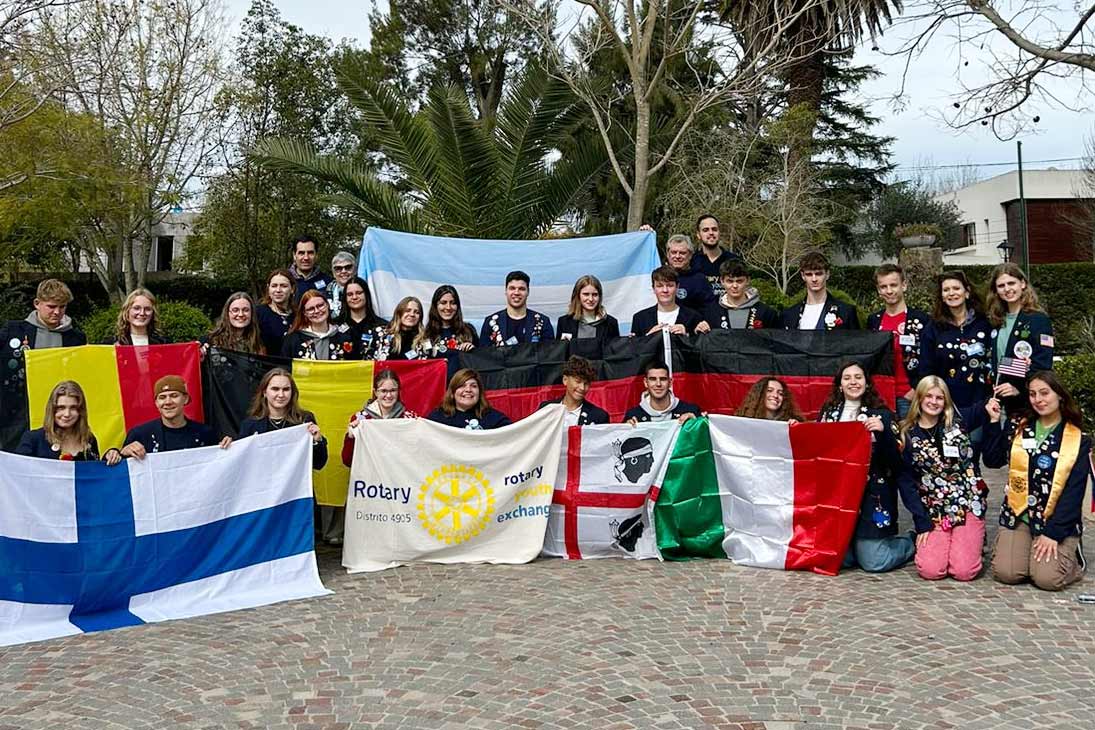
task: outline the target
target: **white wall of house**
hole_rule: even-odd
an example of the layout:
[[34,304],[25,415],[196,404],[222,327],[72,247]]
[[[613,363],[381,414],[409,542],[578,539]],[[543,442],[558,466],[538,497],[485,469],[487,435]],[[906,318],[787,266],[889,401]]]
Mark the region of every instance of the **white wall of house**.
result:
[[[1008,237],[1004,203],[1019,198],[1018,171],[1011,171],[957,190],[935,196],[936,201],[955,203],[959,209],[962,225],[971,226],[969,239],[974,243],[965,247],[944,252],[945,264],[996,264],[1002,260],[997,246]],[[1083,188],[1083,171],[1047,169],[1043,170],[1023,170],[1024,195],[1027,200],[1044,199],[1073,199]],[[1008,241],[1012,245],[1018,247],[1020,241]]]

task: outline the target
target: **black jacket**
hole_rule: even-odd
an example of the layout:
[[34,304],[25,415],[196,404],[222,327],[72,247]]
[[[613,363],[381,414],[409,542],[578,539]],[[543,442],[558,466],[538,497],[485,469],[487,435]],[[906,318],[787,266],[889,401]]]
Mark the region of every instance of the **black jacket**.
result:
[[[759,301],[750,307],[746,326],[741,329],[782,329],[782,323],[780,314],[776,310]],[[713,330],[720,329],[733,329],[730,325],[727,314],[729,310],[717,300],[708,305],[704,312],[704,319]]]
[[[238,438],[244,438],[252,435],[266,433],[279,429],[267,418],[248,418],[243,420],[240,426]],[[321,441],[313,445],[313,470],[320,470],[326,465],[328,458],[327,438],[323,437]],[[315,416],[311,412],[303,411],[305,422],[312,423],[316,422]]]
[[[1020,312],[1010,333],[1005,349],[1005,357],[1014,358],[1027,357],[1031,360],[1027,379],[1007,374],[998,376],[999,383],[1012,383],[1019,391],[1019,395],[1004,399],[1004,405],[1010,411],[1020,410],[1027,401],[1026,390],[1029,375],[1041,370],[1052,370],[1053,365],[1054,340],[1052,322],[1044,312]],[[991,364],[994,375],[999,365],[996,343],[1002,333],[1000,329],[995,328],[990,331]]]
[[[632,317],[631,331],[634,336],[644,336],[658,323],[657,312],[657,305],[636,312]],[[676,317],[675,324],[684,324],[688,334],[693,334],[696,327],[703,321],[698,312],[679,305]]]
[[[594,325],[597,340],[603,341],[620,336],[618,320],[610,315],[606,315],[603,319]],[[563,336],[568,334],[570,339],[578,339],[579,322],[569,314],[559,318],[556,327],[556,339],[568,339]]]
[[[61,455],[60,450],[55,450],[46,438],[44,427],[26,432],[23,437],[15,452],[20,455],[58,460]],[[73,458],[74,461],[94,461],[100,458],[97,442],[93,434],[91,435],[88,447],[85,451]]]
[[[593,404],[588,401],[584,401],[580,410],[578,424],[580,426],[605,424],[609,423],[609,414],[604,410]],[[540,409],[553,404],[560,404],[563,399],[561,395],[559,398],[542,401],[538,407]]]
[[429,414],[427,418],[432,421],[457,428],[468,430],[489,430],[506,426],[512,423],[506,415],[492,408],[488,408],[482,417],[476,417],[473,412],[466,412],[455,409],[453,415],[447,415],[439,407]]
[[[860,330],[856,307],[838,300],[828,293],[821,314],[814,329],[820,331],[847,330]],[[802,302],[788,307],[782,312],[783,327],[788,330],[798,330],[800,321],[805,307],[805,298]]]

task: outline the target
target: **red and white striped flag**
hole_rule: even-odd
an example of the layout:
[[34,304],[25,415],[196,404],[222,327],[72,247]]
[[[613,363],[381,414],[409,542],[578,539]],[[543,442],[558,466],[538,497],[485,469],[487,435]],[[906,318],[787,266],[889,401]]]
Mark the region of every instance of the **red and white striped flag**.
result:
[[571,559],[614,557],[637,558],[660,558],[648,508],[656,500],[679,429],[676,421],[640,423],[634,427],[624,424],[578,427],[570,427],[564,440],[543,549],[543,555]]
[[1026,377],[1029,369],[1029,361],[1024,359],[1004,357],[999,361],[997,369],[998,375],[1006,375],[1024,378]]

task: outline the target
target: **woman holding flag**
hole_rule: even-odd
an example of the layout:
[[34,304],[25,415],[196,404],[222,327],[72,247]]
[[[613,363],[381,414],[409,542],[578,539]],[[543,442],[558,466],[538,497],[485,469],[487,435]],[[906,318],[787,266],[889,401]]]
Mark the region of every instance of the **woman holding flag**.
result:
[[343,463],[347,467],[351,467],[354,450],[355,434],[353,428],[359,420],[406,418],[418,418],[417,414],[405,408],[401,400],[401,384],[397,373],[391,369],[385,369],[376,374],[373,385],[372,395],[359,412],[352,415],[345,437],[341,454]]
[[916,564],[919,575],[926,580],[938,580],[949,576],[960,581],[973,580],[981,571],[985,530],[984,519],[988,489],[977,474],[969,430],[980,426],[985,420],[984,408],[981,404],[962,410],[956,408],[945,382],[937,376],[926,376],[919,381],[911,400],[909,412],[900,427],[899,440],[902,461],[898,479],[902,500],[912,515],[916,534]]
[[283,368],[273,368],[264,375],[255,393],[248,418],[242,421],[239,431],[239,439],[306,423],[313,440],[313,469],[318,470],[324,467],[328,459],[327,441],[318,427],[314,414],[299,407],[299,389],[290,373]]
[[1018,417],[1003,423],[999,401],[992,398],[986,407],[990,422],[986,429],[985,464],[993,468],[1008,465],[1008,482],[992,557],[993,577],[999,582],[1013,584],[1030,579],[1039,589],[1057,591],[1080,579],[1086,567],[1081,550],[1082,508],[1090,466],[1092,443],[1082,432],[1082,415],[1073,398],[1052,371],[1044,370],[1031,375],[1027,390],[1029,407]]
[[897,487],[896,476],[898,457],[895,426],[892,413],[885,405],[862,366],[855,362],[847,362],[840,367],[834,379],[831,394],[819,412],[818,422],[836,422],[859,421],[871,435],[872,449],[868,478],[861,504],[853,542],[844,561],[845,567],[852,567],[857,564],[867,572],[888,572],[904,565],[913,556],[914,548],[911,538],[898,535]]
[[735,415],[741,417],[783,421],[794,423],[802,422],[804,418],[794,400],[792,393],[783,381],[775,377],[763,377],[751,387]]
[[455,287],[446,284],[438,287],[433,294],[420,349],[427,358],[445,358],[450,377],[459,367],[459,353],[468,351],[479,346],[479,338],[476,330],[464,321],[459,295]]
[[1052,321],[1040,307],[1037,295],[1021,268],[1012,262],[995,266],[989,278],[987,316],[992,328],[992,364],[995,377],[993,393],[1008,410],[1022,410],[1027,375],[1030,371],[1051,370],[1053,365],[1053,351],[1054,343]]
[[[46,404],[42,428],[29,431],[24,435],[15,453],[25,456],[58,460],[83,461],[94,461],[100,459],[97,441],[89,426],[86,397],[80,385],[73,380],[59,382],[51,392]],[[122,458],[118,448],[110,448],[101,459],[110,465],[117,465]]]
[[441,406],[429,414],[428,419],[446,425],[469,430],[488,430],[510,425],[511,421],[507,416],[489,405],[481,386],[481,378],[478,372],[465,367],[454,374],[449,383]]

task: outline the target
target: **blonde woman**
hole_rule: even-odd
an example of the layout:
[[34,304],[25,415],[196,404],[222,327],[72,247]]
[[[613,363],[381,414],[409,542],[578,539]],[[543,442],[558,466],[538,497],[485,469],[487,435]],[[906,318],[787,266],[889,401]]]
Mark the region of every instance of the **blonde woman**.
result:
[[619,336],[619,327],[617,319],[606,312],[603,302],[603,288],[601,283],[595,276],[586,275],[579,278],[574,285],[567,314],[559,318],[556,328],[558,339],[592,339],[605,340]]
[[912,515],[916,534],[916,564],[919,575],[926,580],[939,580],[949,576],[959,581],[971,581],[981,572],[987,490],[975,471],[975,452],[968,434],[986,421],[981,403],[962,409],[956,407],[946,382],[938,376],[929,375],[922,378],[913,392],[910,409],[899,429],[901,464],[898,475],[898,486],[903,502]]
[[150,345],[165,344],[169,341],[160,331],[160,321],[156,297],[145,288],[137,288],[130,292],[121,306],[117,320],[114,335],[105,344],[146,346]]
[[[29,431],[24,435],[15,452],[20,455],[58,460],[91,461],[100,459],[97,441],[89,427],[86,398],[80,385],[73,381],[62,381],[53,388],[46,405],[42,428]],[[102,459],[111,466],[121,462],[121,455],[118,449],[110,448]]]
[[410,296],[402,298],[395,308],[389,325],[376,328],[368,350],[363,355],[363,359],[384,360],[415,359],[423,355],[426,345],[425,330],[423,324],[423,307],[421,301],[415,297]]

